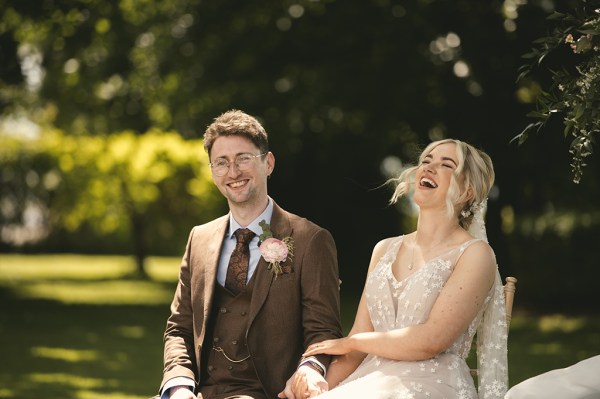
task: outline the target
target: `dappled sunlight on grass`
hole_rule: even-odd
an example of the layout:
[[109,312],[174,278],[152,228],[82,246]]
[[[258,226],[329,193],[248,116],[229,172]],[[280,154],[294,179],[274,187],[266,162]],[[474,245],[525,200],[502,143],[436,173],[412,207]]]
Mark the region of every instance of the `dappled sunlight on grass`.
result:
[[567,367],[587,358],[600,354],[600,317],[589,315],[569,315],[559,314],[541,315],[521,314],[517,311],[513,316],[510,328],[509,339],[509,369],[511,386],[528,378],[554,369]]
[[118,352],[120,353],[113,354],[114,359],[110,360],[105,360],[103,363],[103,367],[110,371],[116,372],[121,371],[128,367],[131,362],[130,358],[127,353],[122,352]]
[[130,395],[123,392],[101,393],[94,391],[78,391],[76,397],[78,399],[148,399],[149,396]]
[[558,342],[553,342],[544,344],[537,343],[533,343],[529,349],[529,353],[535,355],[555,355],[560,354],[564,352],[566,348]]
[[68,386],[72,388],[84,388],[86,389],[102,387],[113,387],[118,386],[118,381],[111,379],[107,379],[84,377],[78,375],[63,373],[34,373],[29,375],[25,378],[32,383],[41,384],[59,384]]
[[31,352],[34,357],[54,359],[63,360],[63,361],[72,362],[94,361],[99,358],[98,352],[94,350],[80,350],[64,348],[36,347],[32,347]]
[[568,317],[564,315],[551,315],[540,317],[538,324],[540,332],[544,332],[561,331],[567,333],[576,331],[583,328],[585,325],[585,318],[581,317]]
[[174,288],[157,286],[155,282],[145,281],[113,280],[109,281],[87,282],[55,282],[31,282],[19,289],[18,295],[23,298],[36,298],[54,300],[67,304],[117,304],[121,305],[130,304],[150,305],[170,303],[174,292]]
[[[153,257],[148,259],[147,269],[150,279],[131,277],[135,270],[134,258],[123,256],[36,255],[32,256],[0,255],[0,336],[11,344],[2,347],[2,356],[10,362],[0,362],[0,399],[18,399],[44,397],[67,399],[146,399],[156,393],[162,377],[163,334],[179,271],[180,258],[174,257]],[[550,370],[565,367],[600,353],[600,317],[595,315],[533,314],[518,311],[518,295],[509,335],[509,372],[511,385]],[[345,332],[352,326],[359,298],[342,296],[341,309]]]
[[148,258],[148,279],[137,277],[133,257],[124,256],[36,255],[0,255],[0,299],[2,306],[0,313],[0,335],[12,345],[2,346],[2,354],[9,362],[0,362],[0,399],[19,399],[39,397],[70,399],[145,399],[156,393],[162,374],[162,336],[176,285],[180,258]]
[[58,301],[67,304],[116,304],[123,305],[130,304],[151,305],[168,304],[172,299],[179,270],[179,259],[175,257],[150,257],[147,261],[147,270],[150,280],[128,278],[135,272],[135,263],[131,256],[42,255],[0,255],[0,286],[5,285],[14,292],[16,296],[25,299],[42,299]]
[[136,269],[133,257],[123,256],[96,256],[74,255],[1,255],[0,268],[0,274],[3,280],[9,280],[28,281],[62,279],[92,280],[124,277]]
[[143,327],[141,326],[120,326],[115,329],[116,333],[120,335],[127,338],[140,338],[144,336],[145,335],[145,331]]
[[146,262],[146,270],[149,276],[155,281],[159,281],[168,282],[177,281],[180,269],[181,257],[149,257]]
[[[57,255],[35,255],[1,254],[0,259],[0,282],[13,280],[24,281],[49,280],[60,279],[90,280],[123,278],[135,272],[135,259],[131,256],[104,255],[100,256],[67,254]],[[177,281],[181,257],[147,257],[145,266],[147,273],[153,281],[164,282]]]

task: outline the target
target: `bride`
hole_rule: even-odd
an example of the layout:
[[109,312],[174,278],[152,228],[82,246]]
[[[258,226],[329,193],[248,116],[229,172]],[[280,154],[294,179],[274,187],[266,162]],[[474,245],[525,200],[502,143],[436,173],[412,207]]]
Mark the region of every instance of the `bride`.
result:
[[[483,215],[488,193],[494,181],[493,165],[488,155],[468,144],[457,140],[448,139],[431,143],[421,154],[418,165],[405,171],[395,180],[399,183],[391,200],[392,204],[414,189],[413,199],[420,209],[416,231],[410,234],[381,240],[374,248],[367,278],[353,327],[347,337],[310,345],[304,353],[305,357],[321,354],[338,355],[327,371],[327,382],[331,390],[320,395],[318,399],[353,398],[477,398],[503,398],[507,389],[507,330],[503,293],[494,253],[486,240]],[[286,386],[287,398],[313,397],[321,392],[319,388],[308,386],[306,378],[299,373]],[[476,332],[478,353],[478,393],[465,360]]]

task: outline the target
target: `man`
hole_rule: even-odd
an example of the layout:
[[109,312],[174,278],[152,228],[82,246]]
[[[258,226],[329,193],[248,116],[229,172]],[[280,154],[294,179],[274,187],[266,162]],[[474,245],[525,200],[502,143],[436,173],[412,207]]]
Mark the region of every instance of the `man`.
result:
[[[269,150],[267,134],[256,118],[233,109],[217,117],[204,133],[204,146],[209,155],[213,181],[229,203],[229,214],[192,229],[182,261],[179,279],[164,337],[164,374],[160,390],[161,398],[180,399],[218,399],[231,398],[272,399],[278,396],[293,399],[311,397],[328,389],[324,377],[330,361],[329,355],[303,359],[301,355],[311,343],[341,337],[339,314],[339,283],[335,243],[329,232],[306,220],[283,210],[267,195],[267,180],[274,168],[275,158]],[[285,380],[295,373],[308,380],[309,391],[299,392]],[[260,242],[270,237],[277,239],[267,246],[259,249]],[[287,255],[274,251],[268,254],[268,248],[282,249]]]

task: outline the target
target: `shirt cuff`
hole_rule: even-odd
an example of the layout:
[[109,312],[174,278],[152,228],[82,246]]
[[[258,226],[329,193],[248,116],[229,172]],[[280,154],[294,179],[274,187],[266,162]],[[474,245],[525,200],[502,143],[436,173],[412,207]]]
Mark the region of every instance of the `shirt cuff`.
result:
[[308,363],[319,372],[325,378],[327,370],[325,366],[315,357],[311,356],[306,358],[302,358],[298,366],[298,368],[303,365],[307,363]]
[[170,394],[169,389],[176,386],[187,386],[193,392],[195,384],[195,381],[187,377],[176,377],[167,381],[162,390],[161,393],[160,399],[170,399]]

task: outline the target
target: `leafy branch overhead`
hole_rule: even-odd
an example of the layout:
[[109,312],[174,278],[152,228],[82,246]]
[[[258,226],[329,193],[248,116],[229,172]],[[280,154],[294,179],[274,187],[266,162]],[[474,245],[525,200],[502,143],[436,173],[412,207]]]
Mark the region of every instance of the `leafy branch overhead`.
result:
[[[583,169],[586,165],[585,158],[591,155],[600,126],[600,1],[583,1],[580,7],[569,14],[555,12],[547,18],[556,26],[548,36],[534,41],[535,46],[530,53],[523,56],[531,61],[520,68],[519,81],[532,74],[535,68],[544,65],[552,75],[549,89],[540,93],[536,100],[536,110],[527,114],[536,120],[524,128],[522,132],[513,139],[522,144],[528,137],[531,132],[539,132],[554,114],[561,116],[564,127],[564,137],[572,137],[569,151],[572,155],[571,167],[574,183],[579,183],[583,174]],[[552,65],[551,56],[565,50],[568,58],[561,58],[561,64],[558,68]]]

